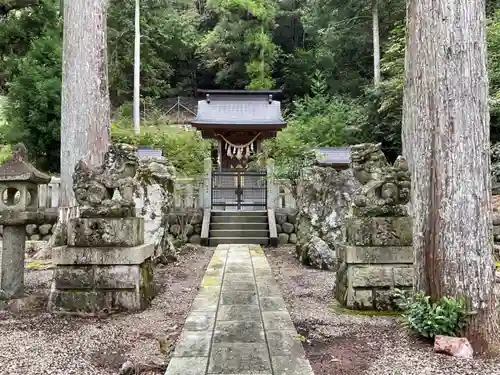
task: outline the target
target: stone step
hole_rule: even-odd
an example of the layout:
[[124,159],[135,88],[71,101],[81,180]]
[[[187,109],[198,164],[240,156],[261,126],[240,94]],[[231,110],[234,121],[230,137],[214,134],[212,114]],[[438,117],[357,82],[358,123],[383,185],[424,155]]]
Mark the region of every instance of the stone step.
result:
[[255,223],[235,223],[223,222],[221,223],[211,223],[210,226],[210,230],[246,230],[267,230],[268,228],[268,224],[267,222]]
[[211,213],[212,216],[263,216],[267,217],[267,211],[239,211],[235,210],[217,211],[212,210]]
[[269,245],[269,237],[213,237],[209,239],[209,246],[216,246],[222,244],[250,244]]
[[267,228],[263,230],[241,229],[232,229],[210,230],[210,238],[217,237],[217,238],[222,237],[246,237],[244,238],[252,237],[256,238],[261,237],[269,237],[269,232]]
[[243,216],[227,215],[229,216],[223,215],[219,216],[212,213],[211,222],[214,223],[267,223],[268,219],[266,214],[266,216]]

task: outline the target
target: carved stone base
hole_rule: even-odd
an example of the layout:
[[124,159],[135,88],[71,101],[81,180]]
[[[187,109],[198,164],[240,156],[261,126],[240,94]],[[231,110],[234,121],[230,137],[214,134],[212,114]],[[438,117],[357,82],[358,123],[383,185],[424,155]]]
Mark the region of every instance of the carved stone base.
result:
[[55,268],[49,303],[50,312],[96,314],[123,311],[139,311],[148,307],[155,294],[153,279],[153,266],[151,258],[154,250],[153,243],[134,247],[94,248],[82,248],[62,247],[54,249],[53,258]]
[[412,287],[413,279],[413,254],[411,230],[411,217],[370,217],[366,218],[352,217],[345,221],[346,229],[346,245],[340,248],[338,252],[338,257],[341,264],[336,276],[335,296],[342,306],[352,309],[391,310],[395,308],[392,297],[394,288],[407,289]]
[[144,243],[144,218],[129,217],[127,218],[75,218],[70,220],[68,224],[68,245],[78,247],[99,247],[122,246],[137,246]]

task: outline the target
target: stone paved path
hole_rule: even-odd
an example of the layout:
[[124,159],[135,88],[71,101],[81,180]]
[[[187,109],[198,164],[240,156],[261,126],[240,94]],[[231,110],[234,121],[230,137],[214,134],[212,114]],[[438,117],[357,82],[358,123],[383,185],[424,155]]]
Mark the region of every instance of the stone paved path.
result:
[[204,375],[211,374],[242,375],[314,375],[309,362],[306,358],[298,335],[292,322],[279,288],[272,275],[270,267],[260,245],[219,245],[215,251],[202,282],[202,287],[192,306],[191,312],[186,321],[184,330],[179,338],[174,354],[164,375]]

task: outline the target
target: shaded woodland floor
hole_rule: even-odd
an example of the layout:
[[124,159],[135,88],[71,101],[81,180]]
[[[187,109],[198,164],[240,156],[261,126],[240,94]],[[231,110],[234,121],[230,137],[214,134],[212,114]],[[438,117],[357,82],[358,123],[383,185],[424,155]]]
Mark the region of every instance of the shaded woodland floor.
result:
[[179,262],[156,267],[155,278],[158,293],[150,308],[138,314],[122,314],[103,319],[54,316],[44,312],[53,271],[40,269],[26,270],[26,291],[27,297],[0,309],[0,374],[18,375],[62,374],[95,375],[116,375],[123,363],[130,360],[136,366],[136,374],[152,375],[164,374],[178,336],[181,332],[192,302],[197,293],[203,276],[214,249],[200,248],[187,248],[182,252]]
[[401,326],[399,316],[365,316],[342,312],[338,307],[333,296],[335,273],[313,269],[300,264],[295,257],[293,246],[275,249],[266,249],[265,252],[274,274],[279,281],[293,321],[299,333],[305,337],[304,346],[306,353],[316,375],[434,375],[438,374],[455,375],[493,375],[500,374],[500,359],[486,359],[462,360],[433,353],[432,346],[427,343],[411,337]]

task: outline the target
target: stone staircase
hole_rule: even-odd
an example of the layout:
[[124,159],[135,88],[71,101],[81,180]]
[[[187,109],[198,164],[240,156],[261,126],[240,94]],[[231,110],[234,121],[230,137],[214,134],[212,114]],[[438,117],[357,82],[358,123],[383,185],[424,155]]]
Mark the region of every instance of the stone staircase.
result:
[[216,246],[222,244],[257,244],[267,246],[269,243],[269,236],[268,211],[212,211],[210,219],[209,246]]

